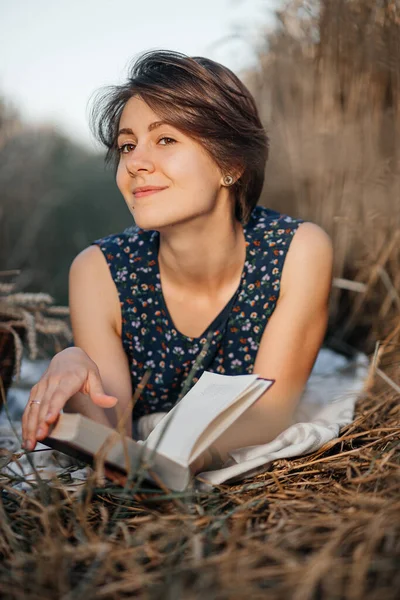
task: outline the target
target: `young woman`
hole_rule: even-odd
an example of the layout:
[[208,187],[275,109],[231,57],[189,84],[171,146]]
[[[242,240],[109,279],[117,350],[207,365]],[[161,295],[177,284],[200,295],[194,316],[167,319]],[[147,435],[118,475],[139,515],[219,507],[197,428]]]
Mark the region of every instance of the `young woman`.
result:
[[332,244],[322,228],[256,205],[261,194],[268,151],[268,140],[250,92],[230,70],[211,60],[167,51],[146,52],[134,63],[126,83],[106,90],[93,107],[93,125],[98,137],[108,149],[107,158],[115,161],[117,185],[136,223],[130,230],[98,240],[74,258],[70,271],[70,310],[75,346],[58,353],[37,385],[33,387],[23,418],[24,447],[30,450],[44,437],[62,409],[83,414],[99,422],[116,427],[118,409],[129,409],[133,393],[149,367],[152,373],[126,425],[126,434],[132,436],[132,426],[141,416],[170,409],[178,399],[183,383],[205,343],[209,340],[206,356],[193,381],[205,370],[231,375],[250,373],[277,380],[271,390],[241,416],[193,466],[194,473],[211,466],[215,452],[223,462],[231,449],[270,441],[290,424],[293,412],[312,369],[326,331],[332,272]]

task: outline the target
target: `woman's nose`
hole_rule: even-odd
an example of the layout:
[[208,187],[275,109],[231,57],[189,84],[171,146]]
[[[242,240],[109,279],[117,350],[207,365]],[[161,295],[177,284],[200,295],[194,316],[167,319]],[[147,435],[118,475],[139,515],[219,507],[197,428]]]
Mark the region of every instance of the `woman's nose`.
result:
[[150,172],[154,170],[154,162],[152,158],[151,152],[149,148],[143,145],[141,146],[138,145],[126,158],[126,166],[128,171],[133,175],[140,171],[150,171]]

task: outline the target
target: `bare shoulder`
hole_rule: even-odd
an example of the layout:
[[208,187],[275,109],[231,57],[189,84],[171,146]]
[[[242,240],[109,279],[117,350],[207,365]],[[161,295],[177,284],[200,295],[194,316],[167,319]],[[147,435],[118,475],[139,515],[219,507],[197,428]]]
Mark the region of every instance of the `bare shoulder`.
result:
[[331,238],[323,228],[316,224],[311,222],[303,222],[298,228],[295,234],[291,245],[292,253],[293,254],[300,252],[305,253],[312,254],[316,252],[321,253],[327,258],[331,257],[333,253],[333,247]]
[[100,248],[96,245],[91,245],[80,252],[73,260],[70,267],[69,280],[70,278],[70,286],[75,284],[86,287],[90,285],[90,288],[99,292],[106,292],[108,288],[111,293],[116,292],[116,288],[111,276],[110,270],[107,264],[106,258]]
[[104,255],[100,248],[96,245],[91,245],[79,253],[71,263],[69,275],[69,300],[71,312],[75,312],[78,308],[80,311],[85,304],[91,307],[92,312],[100,312],[112,322],[115,329],[120,332],[121,324],[120,307],[118,293]]
[[97,245],[91,245],[80,252],[72,261],[70,269],[71,273],[79,275],[82,271],[87,274],[94,269],[106,273],[108,268],[103,253]]
[[304,222],[298,228],[291,243],[285,262],[282,274],[281,289],[282,293],[287,291],[288,287],[293,287],[293,283],[298,285],[302,280],[304,284],[308,283],[314,286],[318,284],[319,287],[330,287],[332,279],[333,253],[333,246],[331,238],[323,228],[312,222]]

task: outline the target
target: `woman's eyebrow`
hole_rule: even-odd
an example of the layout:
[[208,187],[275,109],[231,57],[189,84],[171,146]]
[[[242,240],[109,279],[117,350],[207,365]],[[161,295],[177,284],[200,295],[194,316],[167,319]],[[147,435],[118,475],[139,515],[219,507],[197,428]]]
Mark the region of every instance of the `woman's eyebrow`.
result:
[[[165,124],[168,124],[164,121],[158,121],[151,123],[148,127],[148,131],[151,131]],[[118,137],[123,134],[134,135],[132,129],[128,128],[123,128],[118,131]]]

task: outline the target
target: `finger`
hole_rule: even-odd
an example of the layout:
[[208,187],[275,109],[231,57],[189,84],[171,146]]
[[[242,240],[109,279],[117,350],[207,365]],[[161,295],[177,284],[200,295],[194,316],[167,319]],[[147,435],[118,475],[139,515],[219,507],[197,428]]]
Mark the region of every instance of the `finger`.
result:
[[35,434],[36,440],[37,441],[41,441],[48,436],[49,431],[50,427],[46,422],[43,422],[39,423]]
[[40,408],[37,421],[37,428],[36,432],[38,439],[43,437],[43,435],[37,431],[40,429],[47,432],[48,428],[48,424],[46,422],[46,417],[49,411],[51,400],[55,392],[58,387],[60,382],[58,379],[52,378],[49,382],[46,392],[43,397],[39,408]]
[[87,392],[94,403],[102,407],[107,408],[112,407],[116,405],[118,401],[116,397],[105,394],[102,384],[100,376],[97,372],[90,370],[88,375],[87,386]]
[[36,401],[30,403],[28,420],[24,437],[25,442],[24,447],[31,451],[35,448],[36,442],[37,416],[38,418],[40,404],[37,404]]
[[50,426],[47,422],[38,418],[36,432],[35,431],[35,436],[37,441],[40,441],[47,437],[49,432]]
[[51,392],[47,391],[40,400],[37,395],[38,400],[32,401],[29,408],[29,413],[26,430],[26,437],[33,445],[33,450],[37,439],[43,437],[44,430],[42,425],[40,416],[42,412],[47,410],[48,403],[48,399]]
[[69,399],[78,391],[75,386],[70,386],[72,384],[60,381],[57,387],[53,391],[47,402],[42,423],[48,426],[57,420],[61,411]]
[[113,407],[118,403],[118,399],[116,397],[105,394],[92,393],[90,396],[93,402],[97,405],[104,408],[109,408]]
[[[54,382],[47,388],[40,401],[40,404],[31,404],[26,429],[26,448],[31,451],[35,448],[37,439],[43,440],[48,434],[49,428],[49,424],[57,420],[60,411],[69,395],[62,389],[61,382]],[[49,413],[51,413],[52,417],[48,417]]]
[[41,403],[43,402],[43,398],[46,394],[46,382],[41,382],[41,384],[36,386],[31,393],[29,402],[26,409],[26,413],[23,437],[24,439],[24,446],[28,450],[32,451],[34,449],[36,442],[36,432]]
[[24,412],[22,416],[22,433],[23,437],[25,437],[27,429],[27,425],[29,418],[29,413],[32,400],[36,400],[39,388],[39,383],[36,383],[31,389],[27,403]]
[[[37,391],[34,402],[31,408],[30,415],[30,421],[29,428],[32,427],[33,433],[36,439],[43,439],[47,433],[48,427],[45,421],[46,416],[48,413],[50,403],[55,391],[59,384],[59,379],[51,376],[47,381],[47,385],[42,394]],[[34,407],[38,407],[40,410],[33,410]],[[35,403],[40,401],[40,404]]]
[[43,411],[44,417],[44,421],[48,424],[54,423],[58,418],[61,411],[69,399],[81,389],[83,381],[81,374],[72,373],[65,375],[62,379],[58,379],[57,384],[53,389],[46,406],[46,410]]
[[[25,437],[28,441],[27,449],[31,450],[35,449],[36,441],[44,439],[48,434],[49,426],[46,422],[46,417],[49,411],[52,399],[56,390],[59,385],[59,380],[53,377],[47,380],[47,387],[42,386],[36,390],[35,396],[35,400],[31,401],[29,406],[29,410],[27,414],[27,420]],[[40,401],[40,405],[36,403]]]

